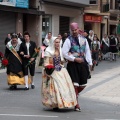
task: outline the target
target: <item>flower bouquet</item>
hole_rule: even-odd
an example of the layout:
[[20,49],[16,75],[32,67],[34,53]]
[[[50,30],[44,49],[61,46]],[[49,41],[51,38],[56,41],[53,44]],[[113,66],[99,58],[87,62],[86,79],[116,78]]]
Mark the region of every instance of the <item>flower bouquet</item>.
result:
[[[30,57],[36,59],[37,55],[38,56],[40,50],[40,46],[39,48],[35,48],[35,51],[32,57]],[[25,66],[27,67],[34,63],[34,61],[29,60],[28,64]]]
[[45,66],[45,71],[47,75],[51,75],[53,72],[55,68],[53,65],[49,65]]
[[2,67],[5,68],[8,64],[8,60],[7,59],[3,59],[2,62]]
[[3,69],[8,65],[8,60],[4,58],[4,55],[1,51],[0,53],[0,61],[1,65],[0,68]]

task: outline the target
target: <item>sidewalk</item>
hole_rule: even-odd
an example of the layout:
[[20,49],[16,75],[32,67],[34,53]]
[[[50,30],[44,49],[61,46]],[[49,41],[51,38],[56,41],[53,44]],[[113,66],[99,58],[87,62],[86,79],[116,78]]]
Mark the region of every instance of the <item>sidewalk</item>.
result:
[[120,105],[120,60],[118,57],[118,59],[115,63],[115,61],[112,62],[108,61],[104,61],[100,62],[99,66],[95,67],[95,71],[93,71],[92,76],[92,77],[88,82],[88,84],[86,88],[81,95],[81,97],[85,97],[90,99],[94,101],[96,101],[108,103],[115,105]]
[[5,73],[6,71],[6,69],[0,69],[0,73]]

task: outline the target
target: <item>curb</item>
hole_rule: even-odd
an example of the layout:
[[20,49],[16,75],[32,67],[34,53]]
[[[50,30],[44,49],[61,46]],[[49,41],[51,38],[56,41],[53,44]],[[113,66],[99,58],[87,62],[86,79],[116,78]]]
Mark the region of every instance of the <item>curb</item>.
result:
[[0,69],[0,73],[5,73],[6,71],[6,69]]

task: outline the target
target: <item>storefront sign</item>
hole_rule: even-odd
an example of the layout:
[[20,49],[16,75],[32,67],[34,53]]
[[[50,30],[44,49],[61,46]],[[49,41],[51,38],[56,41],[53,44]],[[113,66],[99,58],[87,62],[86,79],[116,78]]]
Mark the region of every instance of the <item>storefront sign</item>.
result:
[[0,0],[0,5],[12,6],[15,7],[24,8],[28,8],[29,6],[29,0]]
[[102,17],[101,16],[91,15],[84,15],[84,21],[87,22],[94,22],[101,23],[102,19]]

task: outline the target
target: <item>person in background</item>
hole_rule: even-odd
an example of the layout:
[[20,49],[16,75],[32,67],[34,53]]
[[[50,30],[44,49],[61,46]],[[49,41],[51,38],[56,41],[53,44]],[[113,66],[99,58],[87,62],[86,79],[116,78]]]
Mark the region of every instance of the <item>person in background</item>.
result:
[[109,39],[107,35],[108,34],[104,34],[104,35],[101,42],[101,50],[103,55],[102,56],[103,61],[104,60],[108,58],[109,57],[108,53],[109,55],[108,51],[109,53]]
[[109,37],[110,51],[112,54],[111,55],[113,62],[115,60],[116,62],[116,55],[118,51],[117,47],[118,41],[114,34],[113,34]]
[[60,45],[62,48],[63,43],[62,39],[62,35],[60,34],[59,33],[57,37],[60,39]]
[[87,39],[90,49],[91,47],[91,40],[88,36],[88,31],[84,30],[84,34],[82,35]]
[[18,37],[17,34],[13,33],[15,34],[12,34],[11,38],[11,42],[10,40],[6,45],[5,53],[5,57],[8,59],[8,63],[9,63],[7,66],[7,73],[8,85],[10,85],[10,89],[17,89],[17,85],[23,85],[24,83],[24,77],[22,67],[22,61],[19,55],[19,49],[22,42],[23,41],[18,41]]
[[66,31],[63,35],[62,40],[62,44],[63,42],[62,47],[64,43],[68,36],[67,32]]
[[50,42],[53,38],[51,31],[50,33],[49,31],[45,38],[43,42],[43,45],[47,47],[48,47]]
[[26,42],[25,41],[23,37],[22,33],[18,33],[18,37],[22,42]]
[[11,33],[7,34],[7,36],[4,43],[6,46],[7,44],[11,39],[11,34],[9,34]]
[[[20,50],[19,50],[22,60],[23,64],[22,62],[23,67],[23,71],[25,80],[25,90],[29,90],[29,85],[28,87],[29,84],[29,80],[28,82],[29,79],[29,75],[28,77],[29,73],[28,71],[30,71],[31,79],[31,88],[34,89],[35,88],[34,81],[33,76],[34,78],[35,70],[35,58],[32,57],[35,52],[36,44],[35,42],[31,41],[30,36],[30,34],[26,31],[25,33],[24,31],[24,36],[25,42],[22,43],[20,47]],[[26,65],[30,62],[31,62],[33,63],[29,65],[31,66],[28,66]]]
[[88,36],[92,43],[94,35],[94,31],[92,30],[89,31],[89,36]]
[[94,69],[95,64],[97,67],[98,65],[98,56],[100,49],[100,42],[98,41],[96,35],[95,37],[94,35],[93,40],[91,44],[92,57],[93,61],[93,71]]

